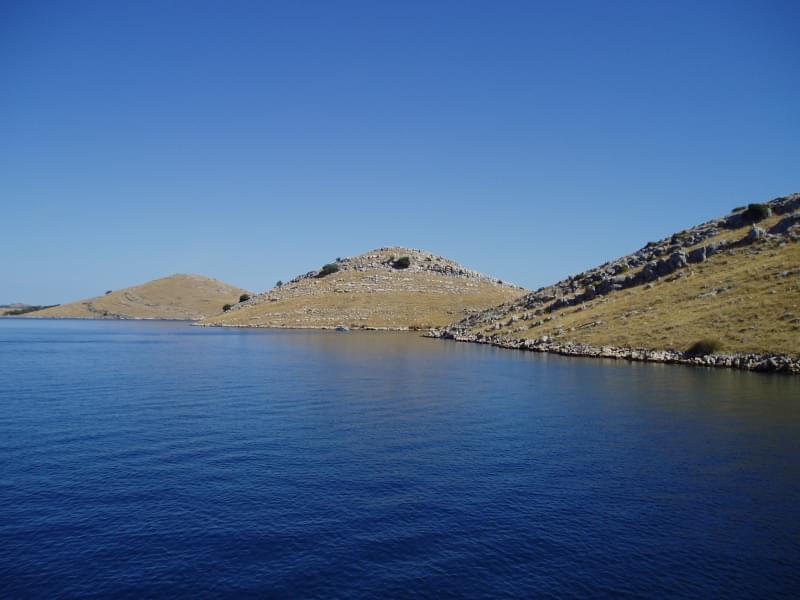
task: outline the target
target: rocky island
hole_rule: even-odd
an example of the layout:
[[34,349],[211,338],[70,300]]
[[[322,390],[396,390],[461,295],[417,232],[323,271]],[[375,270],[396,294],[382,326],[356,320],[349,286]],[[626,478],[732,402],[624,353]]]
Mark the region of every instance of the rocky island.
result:
[[221,307],[226,303],[236,302],[247,291],[216,279],[194,274],[176,274],[139,285],[114,291],[110,290],[103,295],[84,300],[26,313],[25,317],[34,318],[136,319],[198,320],[221,311]]
[[400,247],[383,247],[354,257],[340,258],[227,308],[226,312],[204,319],[200,325],[213,326],[303,328],[332,328],[404,330],[423,330],[448,324],[476,311],[518,298],[525,293],[525,289],[477,272],[449,259],[426,251]]
[[431,330],[427,336],[559,354],[730,367],[752,370],[800,373],[800,193],[735,209],[731,214],[685,230],[647,245],[635,252],[484,311],[478,312],[446,327]]

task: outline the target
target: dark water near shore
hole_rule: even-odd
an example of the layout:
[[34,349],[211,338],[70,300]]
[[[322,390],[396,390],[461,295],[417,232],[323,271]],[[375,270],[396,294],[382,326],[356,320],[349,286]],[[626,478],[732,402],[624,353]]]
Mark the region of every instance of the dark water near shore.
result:
[[0,596],[5,598],[108,597],[302,597],[338,598],[467,597],[797,597],[800,593],[800,378],[718,370],[574,359],[423,339],[411,334],[217,330],[154,322],[29,321],[0,319]]

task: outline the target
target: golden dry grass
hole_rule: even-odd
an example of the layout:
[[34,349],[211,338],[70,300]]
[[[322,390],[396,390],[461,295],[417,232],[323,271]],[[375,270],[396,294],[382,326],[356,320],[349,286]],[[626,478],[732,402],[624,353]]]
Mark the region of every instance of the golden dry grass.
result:
[[244,290],[215,279],[197,275],[178,274],[148,282],[144,284],[115,291],[109,294],[24,315],[33,318],[47,317],[54,318],[123,318],[196,320],[220,312],[224,304],[236,302]]
[[[685,350],[695,341],[705,338],[719,340],[723,352],[770,352],[800,355],[800,243],[790,242],[781,244],[772,241],[715,255],[706,262],[692,265],[650,285],[618,291],[584,304],[553,313],[551,321],[532,326],[541,316],[509,324],[504,320],[499,330],[481,327],[471,330],[520,338],[534,338],[547,334],[561,341],[574,341],[600,346],[606,345]],[[741,239],[743,231],[722,233],[725,239]]]
[[344,271],[319,279],[305,279],[270,292],[271,300],[205,319],[202,324],[215,325],[277,327],[333,327],[338,326],[398,329],[422,329],[444,325],[460,319],[471,311],[482,310],[522,295],[526,290],[485,280],[449,276],[423,272],[392,271],[375,269],[362,271]]

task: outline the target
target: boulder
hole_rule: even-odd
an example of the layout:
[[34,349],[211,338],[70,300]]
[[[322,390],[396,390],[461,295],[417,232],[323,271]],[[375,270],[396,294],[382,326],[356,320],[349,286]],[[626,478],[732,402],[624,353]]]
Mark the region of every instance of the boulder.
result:
[[610,277],[605,279],[601,280],[596,287],[597,293],[601,295],[605,295],[609,293],[613,289],[613,283]]
[[800,214],[794,214],[783,218],[771,228],[769,230],[769,234],[784,234],[796,225],[800,224]]
[[687,256],[685,252],[681,250],[672,253],[668,261],[673,271],[686,266],[687,264]]
[[723,242],[716,241],[718,242],[713,242],[705,246],[705,252],[706,258],[708,258],[724,249],[725,245]]
[[747,243],[753,243],[764,238],[767,235],[764,229],[755,225],[753,225],[748,232],[747,236],[743,239]]
[[700,263],[706,261],[706,247],[701,247],[693,250],[688,253],[687,258],[688,263]]
[[800,208],[800,194],[793,194],[789,196],[777,198],[772,201],[774,212],[777,214],[785,214],[790,213]]
[[659,276],[657,272],[657,263],[651,261],[651,262],[646,263],[640,272],[639,277],[641,281],[647,283],[656,280]]

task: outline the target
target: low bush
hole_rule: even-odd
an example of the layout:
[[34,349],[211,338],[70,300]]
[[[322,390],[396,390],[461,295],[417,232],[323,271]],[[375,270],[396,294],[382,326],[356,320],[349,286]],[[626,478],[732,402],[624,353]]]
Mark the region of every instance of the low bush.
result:
[[284,285],[283,284],[282,280],[278,280],[275,285],[276,288],[280,288]]
[[251,298],[249,294],[241,294],[239,298],[239,302],[244,302],[250,299]]
[[407,269],[410,265],[410,257],[404,256],[393,261],[392,266],[396,269]]
[[761,221],[770,216],[770,208],[765,204],[759,204],[749,204],[747,208],[742,215],[747,222],[754,223]]
[[719,341],[711,339],[704,339],[695,342],[686,350],[686,354],[690,357],[699,357],[708,355],[718,351],[720,349],[721,345]]
[[229,311],[232,307],[232,305],[230,304],[225,304],[222,309],[224,311],[222,312],[226,312]]
[[318,278],[322,278],[339,271],[339,266],[335,263],[328,263],[321,268],[319,272],[316,276]]

